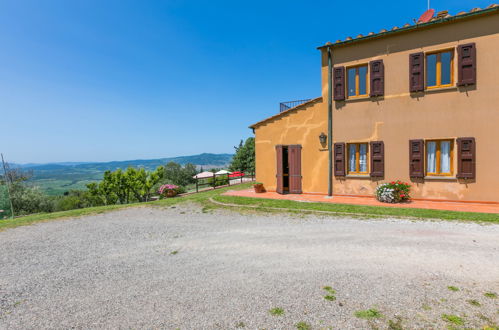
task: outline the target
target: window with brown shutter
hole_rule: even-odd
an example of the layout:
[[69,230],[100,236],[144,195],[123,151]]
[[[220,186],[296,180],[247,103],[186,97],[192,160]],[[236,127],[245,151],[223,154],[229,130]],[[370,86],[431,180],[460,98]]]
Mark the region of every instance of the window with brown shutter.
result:
[[335,67],[333,71],[333,76],[334,96],[334,100],[339,101],[345,100],[345,67]]
[[425,156],[426,176],[452,176],[454,172],[453,168],[454,168],[453,162],[454,158],[454,141],[447,139],[439,139],[435,140],[425,140]]
[[370,143],[371,155],[371,159],[370,164],[371,162],[370,170],[371,168],[370,177],[384,177],[384,141],[374,141]]
[[457,85],[460,86],[471,85],[476,83],[476,48],[475,43],[471,43],[467,44],[458,46],[457,50],[458,54],[458,80]]
[[424,140],[409,140],[409,173],[411,178],[424,178]]
[[334,172],[335,176],[345,176],[345,143],[335,143],[334,146]]
[[368,174],[368,160],[369,158],[368,143],[350,143],[346,145],[347,160],[348,158],[347,165],[347,175],[364,175]]
[[409,80],[410,92],[417,92],[424,91],[424,53],[420,52],[420,53],[409,54]]
[[370,62],[370,97],[383,96],[384,94],[384,65],[383,60],[376,60]]
[[457,138],[457,158],[458,166],[457,177],[464,179],[474,179],[476,175],[476,150],[475,139],[472,137],[467,137],[463,138]]

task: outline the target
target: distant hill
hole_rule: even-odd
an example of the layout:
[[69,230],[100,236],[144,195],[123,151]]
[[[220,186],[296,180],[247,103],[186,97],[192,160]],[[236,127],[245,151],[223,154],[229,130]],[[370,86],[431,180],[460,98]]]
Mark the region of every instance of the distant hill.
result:
[[221,168],[227,167],[233,156],[232,154],[216,154],[205,153],[196,155],[175,157],[156,159],[103,162],[85,163],[87,162],[76,163],[74,162],[42,164],[31,164],[15,165],[33,172],[33,176],[29,181],[34,185],[40,186],[43,190],[52,195],[57,195],[72,189],[85,189],[87,183],[94,182],[102,179],[103,173],[108,170],[125,169],[129,167],[137,167],[152,170],[171,161],[184,165],[188,163],[207,169],[216,167]]

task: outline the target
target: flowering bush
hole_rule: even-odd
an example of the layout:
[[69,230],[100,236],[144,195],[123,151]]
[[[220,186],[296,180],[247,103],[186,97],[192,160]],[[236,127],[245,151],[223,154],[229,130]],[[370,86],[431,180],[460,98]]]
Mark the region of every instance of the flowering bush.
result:
[[178,194],[185,192],[185,191],[182,187],[172,184],[164,184],[159,187],[158,192],[159,193],[161,197],[173,197]]
[[375,194],[377,199],[382,202],[391,203],[398,203],[406,201],[410,199],[409,192],[410,194],[410,184],[404,182],[398,181],[392,181],[392,182],[379,185],[376,189],[376,193]]

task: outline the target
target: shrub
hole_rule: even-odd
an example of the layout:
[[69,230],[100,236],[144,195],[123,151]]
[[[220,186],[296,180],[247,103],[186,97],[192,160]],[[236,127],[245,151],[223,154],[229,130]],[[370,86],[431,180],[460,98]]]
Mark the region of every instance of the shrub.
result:
[[175,185],[173,184],[165,184],[161,186],[160,186],[158,190],[158,194],[159,193],[161,197],[166,197],[169,190],[170,191],[174,191],[176,195],[177,194],[181,194],[186,192],[186,190],[184,187]]
[[37,187],[33,187],[25,185],[21,183],[16,183],[11,186],[11,197],[15,215],[24,215],[36,213],[53,212],[55,207],[54,198],[46,195]]
[[376,189],[375,195],[377,199],[381,202],[392,203],[398,203],[406,201],[410,199],[410,194],[409,196],[411,186],[407,183],[399,181],[392,181],[392,182],[379,185]]

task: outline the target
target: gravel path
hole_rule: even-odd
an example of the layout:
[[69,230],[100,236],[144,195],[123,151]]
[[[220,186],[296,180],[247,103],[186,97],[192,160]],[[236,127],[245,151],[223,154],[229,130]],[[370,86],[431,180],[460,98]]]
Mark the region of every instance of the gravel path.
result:
[[[220,211],[205,214],[197,206],[179,206],[171,209],[135,208],[78,219],[49,222],[0,232],[0,328],[17,329],[115,328],[218,329],[244,328],[251,329],[289,329],[303,321],[314,329],[333,327],[343,329],[376,327],[398,329],[397,325],[407,328],[443,328],[452,323],[442,320],[442,314],[460,316],[466,327],[480,327],[499,323],[499,299],[485,297],[484,292],[499,292],[499,226],[444,222],[414,222],[403,220],[368,220],[314,216],[243,214]],[[354,316],[355,311],[375,308],[383,316],[367,320]],[[324,286],[331,286],[335,300],[326,300]],[[269,310],[278,307],[283,309],[284,315],[270,315]],[[459,291],[451,291],[447,286],[455,286]],[[470,300],[475,300],[480,306],[471,305]]]

